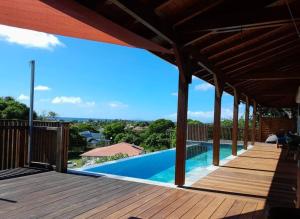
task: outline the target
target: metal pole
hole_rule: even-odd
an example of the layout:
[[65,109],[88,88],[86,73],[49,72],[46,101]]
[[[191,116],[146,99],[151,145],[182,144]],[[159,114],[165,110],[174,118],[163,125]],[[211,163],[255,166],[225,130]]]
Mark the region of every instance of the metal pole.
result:
[[33,117],[34,99],[34,88],[35,70],[35,62],[33,59],[31,62],[30,60],[31,72],[30,90],[30,103],[29,120],[29,132],[28,149],[28,165],[30,166],[32,155],[32,143],[33,125]]

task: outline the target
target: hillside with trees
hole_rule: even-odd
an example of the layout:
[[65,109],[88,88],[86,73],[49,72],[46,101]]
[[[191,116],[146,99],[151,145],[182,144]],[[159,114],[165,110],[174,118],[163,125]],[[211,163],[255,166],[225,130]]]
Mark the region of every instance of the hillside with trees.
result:
[[[27,120],[29,115],[29,108],[24,104],[17,101],[12,97],[0,97],[0,119],[14,119]],[[34,111],[34,119],[37,118],[37,115]]]

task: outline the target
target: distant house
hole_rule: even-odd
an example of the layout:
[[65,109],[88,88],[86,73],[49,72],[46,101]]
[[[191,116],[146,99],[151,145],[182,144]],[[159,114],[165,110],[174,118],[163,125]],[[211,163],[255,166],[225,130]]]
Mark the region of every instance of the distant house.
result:
[[90,158],[106,157],[113,156],[119,154],[125,154],[129,156],[129,157],[134,156],[136,156],[144,153],[144,149],[142,147],[127,143],[124,142],[100,148],[96,148],[82,154],[81,153],[81,157]]
[[101,143],[105,146],[110,144],[110,140],[105,139],[105,138],[100,129],[99,131],[101,132],[97,133],[88,131],[84,131],[79,133],[81,136],[85,138],[88,143],[88,146],[90,146],[94,147],[99,144]]

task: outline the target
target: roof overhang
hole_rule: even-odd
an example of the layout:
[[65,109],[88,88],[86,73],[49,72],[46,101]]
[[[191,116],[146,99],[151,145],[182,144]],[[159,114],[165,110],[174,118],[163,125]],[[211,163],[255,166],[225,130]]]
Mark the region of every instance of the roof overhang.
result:
[[134,33],[85,7],[74,1],[62,0],[10,0],[6,1],[0,1],[0,23],[6,25],[23,28],[49,33],[84,39],[97,41],[125,46],[144,48],[153,51],[164,53],[170,53],[170,51]]

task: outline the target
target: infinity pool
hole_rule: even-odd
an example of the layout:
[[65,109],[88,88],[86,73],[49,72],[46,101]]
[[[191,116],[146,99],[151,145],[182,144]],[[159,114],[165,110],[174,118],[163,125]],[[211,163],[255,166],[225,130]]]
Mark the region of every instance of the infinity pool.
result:
[[[79,171],[82,173],[86,172],[87,173],[109,174],[127,177],[130,177],[155,181],[159,182],[170,183],[174,183],[175,169],[175,149],[170,149],[138,156],[105,163],[82,168],[79,168],[75,171]],[[199,151],[186,160],[186,172],[187,174],[194,170],[194,169],[203,167],[204,168],[210,166],[212,163],[212,143],[201,143],[201,147],[205,147],[205,151]],[[221,160],[231,155],[231,144],[220,144],[220,158]],[[242,150],[242,146],[238,146],[238,150]],[[190,146],[187,148],[193,149],[194,146]]]

